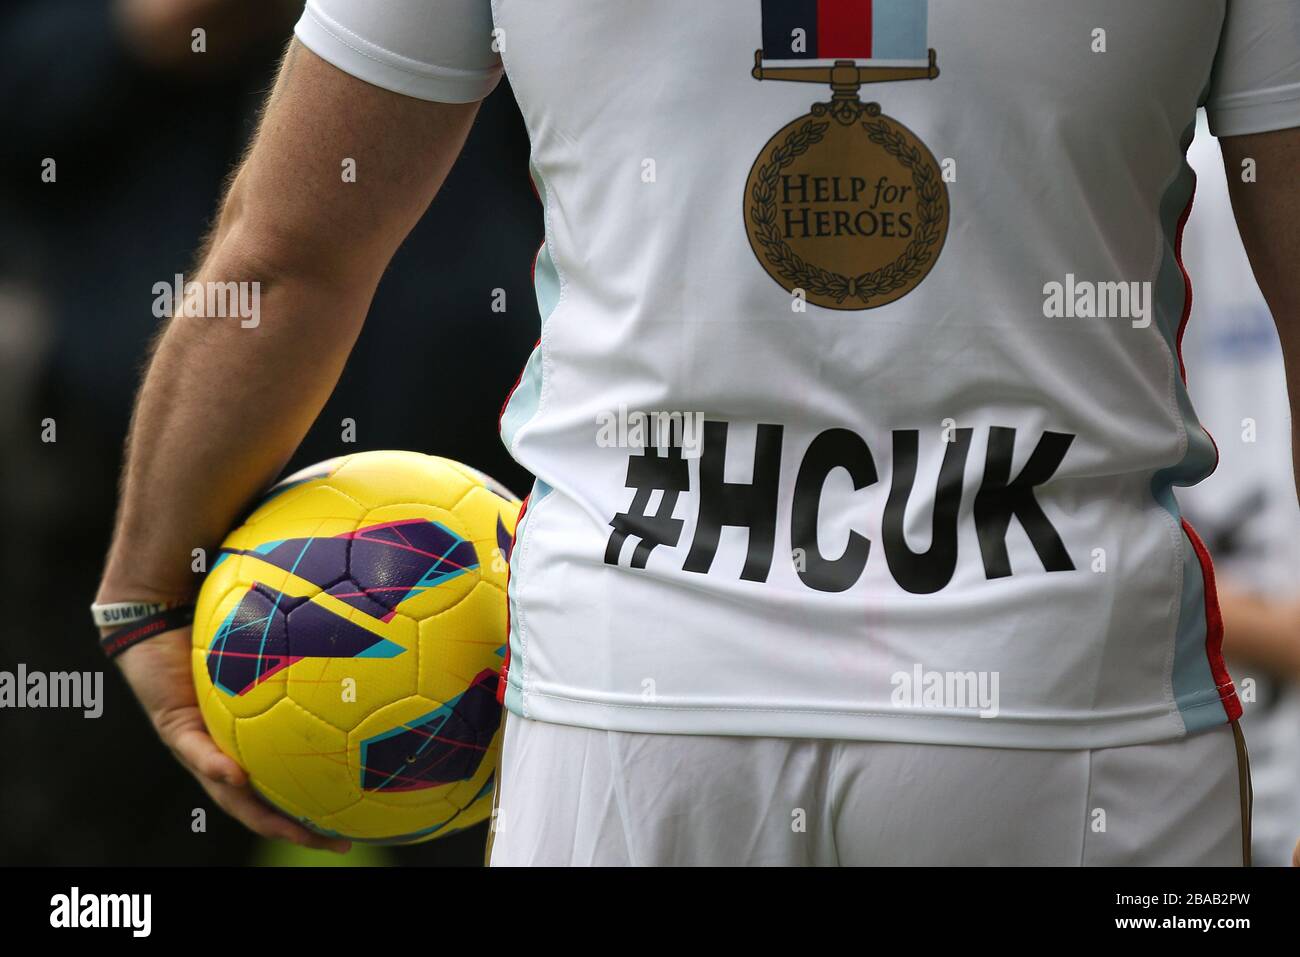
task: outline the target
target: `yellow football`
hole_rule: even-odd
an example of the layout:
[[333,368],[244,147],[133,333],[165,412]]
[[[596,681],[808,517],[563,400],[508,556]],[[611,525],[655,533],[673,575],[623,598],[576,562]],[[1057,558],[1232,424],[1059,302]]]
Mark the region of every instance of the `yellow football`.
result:
[[502,713],[496,690],[507,637],[507,564],[520,502],[492,478],[451,460],[402,450],[347,455],[305,469],[279,483],[222,545],[200,591],[193,627],[193,670],[200,707],[214,741],[246,770],[256,791],[281,811],[322,833],[368,842],[403,843],[428,839],[480,822],[490,811]]

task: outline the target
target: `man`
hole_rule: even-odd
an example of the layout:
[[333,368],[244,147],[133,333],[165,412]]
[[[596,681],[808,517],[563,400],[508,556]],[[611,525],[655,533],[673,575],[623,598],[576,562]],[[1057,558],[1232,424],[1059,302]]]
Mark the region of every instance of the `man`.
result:
[[[1233,167],[1254,159],[1259,181],[1234,189],[1241,230],[1292,365],[1299,354],[1295,168],[1300,150],[1300,6],[1292,0],[902,2],[843,0],[630,3],[311,0],[254,147],[230,189],[198,279],[262,282],[262,326],[175,319],[160,340],[138,404],[118,530],[99,601],[186,600],[190,549],[215,545],[244,503],[273,478],[330,391],[386,261],[444,178],[480,100],[507,69],[529,128],[548,237],[535,265],[542,335],[502,416],[503,441],[537,479],[512,552],[510,651],[503,685],[507,722],[493,863],[1240,863],[1247,843],[1247,780],[1208,558],[1171,493],[1208,475],[1215,455],[1185,392],[1176,347],[1190,299],[1176,244],[1193,185],[1183,156],[1202,101]],[[164,736],[220,804],[261,832],[317,841],[256,803],[236,766],[206,738],[189,692],[187,635],[181,630],[131,647],[120,663]],[[356,161],[356,183],[339,182],[343,161]]]

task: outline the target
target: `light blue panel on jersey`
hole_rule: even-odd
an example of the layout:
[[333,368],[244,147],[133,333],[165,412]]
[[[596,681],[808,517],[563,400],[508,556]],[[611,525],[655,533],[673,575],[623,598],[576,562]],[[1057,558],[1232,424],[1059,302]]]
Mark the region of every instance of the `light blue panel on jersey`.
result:
[[[533,418],[539,407],[542,389],[543,369],[542,349],[540,339],[529,358],[501,417],[500,436],[507,449],[513,453],[513,442],[520,428]],[[507,589],[511,606],[510,659],[507,671],[504,704],[509,711],[523,716],[522,685],[526,668],[523,643],[519,638],[519,617],[515,612],[515,595],[519,583],[514,573],[518,548],[511,551],[511,574]],[[558,305],[561,294],[561,282],[547,243],[543,242],[534,266],[534,284],[543,328]],[[528,510],[532,509],[551,492],[551,487],[540,479],[536,479],[528,500]],[[544,205],[548,193],[540,173],[530,163],[530,173]],[[527,510],[516,529],[515,543],[517,547],[526,532],[528,517]]]
[[928,61],[928,43],[927,36],[928,0],[874,0],[872,26],[872,58],[880,60],[901,60]]
[[511,395],[501,419],[500,426],[500,438],[508,450],[512,450],[513,440],[520,427],[534,416],[540,399],[542,378],[540,346],[534,348],[527,361],[518,383]]
[[[1224,723],[1227,717],[1211,667],[1207,646],[1208,628],[1204,571],[1182,527],[1182,516],[1172,488],[1177,485],[1186,486],[1199,482],[1212,471],[1218,457],[1211,438],[1197,420],[1179,370],[1175,368],[1175,391],[1188,442],[1185,456],[1178,464],[1156,473],[1152,481],[1152,494],[1179,525],[1179,538],[1183,551],[1183,584],[1176,632],[1172,681],[1175,700],[1188,733]],[[1193,197],[1196,175],[1184,158],[1195,134],[1195,120],[1182,134],[1183,159],[1177,174],[1162,198],[1160,212],[1166,247],[1156,281],[1156,322],[1177,364],[1178,334],[1186,304],[1186,280],[1176,254],[1178,226]]]
[[[511,395],[501,418],[500,435],[507,450],[512,450],[513,440],[519,429],[537,413],[542,387],[542,358],[540,341],[527,360],[519,381]],[[545,240],[539,251],[534,268],[534,285],[543,327],[558,304],[561,292],[560,278]],[[544,204],[547,194],[544,182],[536,169],[530,165],[530,173]]]

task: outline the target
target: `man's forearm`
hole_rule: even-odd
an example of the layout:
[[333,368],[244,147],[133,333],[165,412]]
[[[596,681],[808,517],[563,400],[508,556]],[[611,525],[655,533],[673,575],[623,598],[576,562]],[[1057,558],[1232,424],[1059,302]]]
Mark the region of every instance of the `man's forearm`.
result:
[[301,440],[333,388],[362,323],[373,288],[326,284],[322,277],[299,278],[256,269],[239,255],[237,237],[218,239],[196,282],[258,282],[260,317],[256,327],[246,328],[239,318],[175,316],[161,338],[138,399],[131,432],[115,538],[98,600],[182,598],[194,590],[193,549],[204,548],[210,555],[246,504],[276,476]]
[[[1298,487],[1300,487],[1300,282],[1298,268],[1300,261],[1300,130],[1290,129],[1269,133],[1225,138],[1221,142],[1232,202],[1241,238],[1248,254],[1258,284],[1276,322],[1285,360],[1292,413],[1292,452]],[[1254,174],[1251,178],[1242,175],[1247,163]]]
[[258,321],[184,315],[179,303],[158,346],[136,403],[115,535],[98,600],[180,599],[194,591],[193,549],[213,550],[245,506],[281,469],[328,398],[360,329],[378,280],[396,248],[424,211],[460,150],[478,105],[429,103],[390,93],[349,76],[292,41],[254,144],[224,201],[216,230],[198,273],[187,278],[205,288],[208,283],[257,283]]
[[[366,83],[338,69],[294,40],[290,44],[252,147],[224,200],[213,240],[196,275],[188,277],[196,290],[226,297],[228,318],[195,316],[222,311],[208,306],[191,311],[189,299],[172,304],[173,316],[155,351],[134,415],[115,537],[98,597],[100,602],[186,599],[194,592],[193,549],[204,548],[210,556],[248,502],[275,477],[320,412],[354,343],[384,268],[439,188],[464,143],[478,103],[448,104],[415,99]],[[347,841],[320,836],[277,813],[252,793],[246,772],[207,733],[192,674],[191,632],[180,613],[145,641],[115,648],[120,670],[163,740],[217,804],[264,837],[282,837],[307,846],[345,850]],[[255,323],[243,308],[230,310],[230,292],[247,294],[237,305],[256,304]],[[230,284],[258,283],[255,301],[249,288]]]

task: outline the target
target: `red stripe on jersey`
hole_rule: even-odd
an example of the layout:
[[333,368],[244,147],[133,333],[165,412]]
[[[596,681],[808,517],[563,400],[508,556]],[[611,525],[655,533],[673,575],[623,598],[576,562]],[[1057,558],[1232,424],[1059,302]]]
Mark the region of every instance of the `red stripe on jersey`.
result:
[[1183,518],[1182,527],[1192,546],[1202,570],[1205,596],[1205,614],[1207,626],[1206,651],[1211,672],[1228,720],[1235,721],[1242,717],[1243,709],[1222,655],[1223,621],[1218,601],[1212,560],[1203,542],[1190,524]]
[[[1177,224],[1174,248],[1175,259],[1183,279],[1185,299],[1175,340],[1176,352],[1180,376],[1185,386],[1187,381],[1186,370],[1182,350],[1183,339],[1191,314],[1193,299],[1193,290],[1191,278],[1182,259],[1182,247],[1184,232],[1192,210],[1198,181],[1194,169],[1192,175],[1192,189],[1186,206]],[[1215,463],[1213,471],[1217,471],[1220,455],[1217,443],[1210,432],[1202,426],[1215,451]]]
[[817,57],[825,59],[869,59],[872,54],[872,0],[819,0],[817,31],[818,44]]
[[[1242,717],[1243,709],[1222,655],[1223,621],[1217,595],[1217,590],[1212,560],[1205,545],[1189,522],[1182,518],[1181,524],[1202,569],[1206,625],[1206,653],[1211,672],[1228,720],[1235,721]],[[1177,225],[1174,246],[1174,254],[1184,282],[1184,304],[1176,336],[1176,353],[1181,380],[1186,384],[1186,370],[1182,353],[1183,337],[1191,314],[1193,295],[1191,280],[1182,259],[1182,244],[1184,232],[1193,206],[1197,182],[1194,170],[1191,195]],[[1215,450],[1217,468],[1219,454],[1217,444],[1207,430],[1205,431]]]

